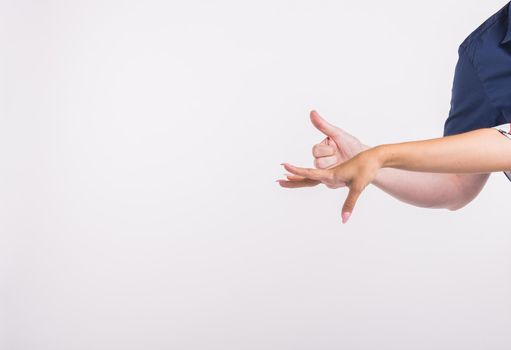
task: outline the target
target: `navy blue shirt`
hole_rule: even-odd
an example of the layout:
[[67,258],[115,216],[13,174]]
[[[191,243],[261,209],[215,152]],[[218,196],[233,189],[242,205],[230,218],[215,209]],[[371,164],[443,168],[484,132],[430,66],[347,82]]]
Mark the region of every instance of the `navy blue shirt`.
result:
[[444,136],[452,135],[477,129],[490,127],[511,122],[511,1],[495,13],[470,34],[460,45],[458,49],[458,61],[456,65],[452,89],[452,94],[449,113],[444,125]]

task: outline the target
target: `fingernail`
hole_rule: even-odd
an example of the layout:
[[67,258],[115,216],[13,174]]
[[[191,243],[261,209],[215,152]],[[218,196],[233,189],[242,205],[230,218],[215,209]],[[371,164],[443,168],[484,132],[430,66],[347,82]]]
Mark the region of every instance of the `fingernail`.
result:
[[346,212],[342,214],[342,220],[343,224],[347,222],[351,214],[351,212]]

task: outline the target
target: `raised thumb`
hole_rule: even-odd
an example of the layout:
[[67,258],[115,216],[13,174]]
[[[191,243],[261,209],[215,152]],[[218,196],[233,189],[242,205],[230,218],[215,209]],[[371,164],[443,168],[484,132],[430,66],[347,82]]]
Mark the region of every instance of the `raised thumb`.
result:
[[335,136],[339,134],[340,129],[333,125],[328,122],[324,119],[314,110],[310,112],[310,118],[313,125],[324,134],[328,136]]

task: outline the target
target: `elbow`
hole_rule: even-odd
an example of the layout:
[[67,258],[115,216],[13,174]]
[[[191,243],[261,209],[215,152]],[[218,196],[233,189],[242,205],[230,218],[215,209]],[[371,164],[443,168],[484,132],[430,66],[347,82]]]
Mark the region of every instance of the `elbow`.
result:
[[456,211],[461,209],[468,205],[477,195],[476,193],[475,195],[471,196],[466,196],[466,195],[452,202],[445,206],[446,209],[450,211]]
[[484,174],[469,174],[455,175],[453,179],[453,183],[456,189],[452,192],[453,194],[450,201],[443,207],[451,211],[456,211],[461,209],[468,205],[470,202],[476,198],[483,188],[491,173],[486,173]]
[[457,203],[451,204],[447,206],[446,207],[447,210],[452,211],[456,211],[463,208],[464,207],[469,203],[467,202],[463,202],[465,203]]
[[463,177],[456,175],[454,178],[454,184],[457,190],[453,192],[451,199],[445,206],[446,209],[450,211],[457,211],[463,208],[468,205],[471,201],[475,199],[480,192],[487,178],[479,177],[479,183],[475,186],[470,182],[462,181]]

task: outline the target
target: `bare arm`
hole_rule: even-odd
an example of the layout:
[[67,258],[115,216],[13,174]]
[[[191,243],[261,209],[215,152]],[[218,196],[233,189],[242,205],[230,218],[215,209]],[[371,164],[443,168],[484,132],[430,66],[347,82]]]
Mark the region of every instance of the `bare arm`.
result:
[[[410,171],[401,169],[391,168],[381,168],[372,182],[373,185],[395,198],[405,203],[424,208],[456,210],[462,208],[473,200],[481,191],[489,178],[490,174],[452,174]],[[372,147],[364,145],[362,150],[366,150]]]
[[507,170],[511,169],[511,144],[510,140],[502,136],[498,130],[490,128],[484,128],[445,137],[423,140],[381,145],[376,147],[381,153],[383,162],[382,167],[390,167],[414,171],[426,171],[438,173],[487,173]]
[[[418,196],[427,202],[413,203],[420,206],[435,207],[440,205],[454,211],[467,204],[478,195],[487,181],[491,172],[507,170],[511,169],[511,157],[502,156],[511,153],[511,143],[509,139],[503,136],[496,130],[492,128],[484,128],[456,135],[420,141],[406,142],[398,144],[378,146],[386,151],[388,160],[385,165],[393,168],[381,168],[372,183],[386,192],[403,201],[408,202],[411,192],[419,192]],[[427,186],[413,189],[417,185],[417,181],[425,181]],[[420,169],[428,169],[428,173],[417,173]]]
[[[383,168],[378,170],[376,177],[371,183],[396,199],[411,205],[427,208],[445,208],[451,210],[462,208],[478,195],[486,183],[489,177],[490,173],[470,174],[462,174],[422,172],[391,168]],[[315,111],[311,111],[310,116],[312,124],[327,137],[313,147],[314,165],[320,169],[331,168],[348,161],[359,153],[368,150],[370,146],[363,144],[360,140],[343,129],[329,123]],[[282,187],[292,188],[313,186],[319,183],[308,179],[303,181],[281,182]],[[291,176],[296,180],[300,180],[299,176]]]
[[380,170],[387,168],[394,168],[414,172],[442,173],[463,176],[467,174],[477,174],[485,176],[491,172],[511,170],[511,143],[509,139],[502,136],[498,130],[491,128],[485,128],[455,135],[432,139],[380,145],[361,152],[349,160],[331,168],[325,169],[316,169],[300,168],[287,164],[283,164],[288,171],[302,179],[290,178],[290,181],[318,181],[333,188],[349,186],[349,192],[343,207],[343,222],[347,221],[359,196],[366,186],[375,180]]

